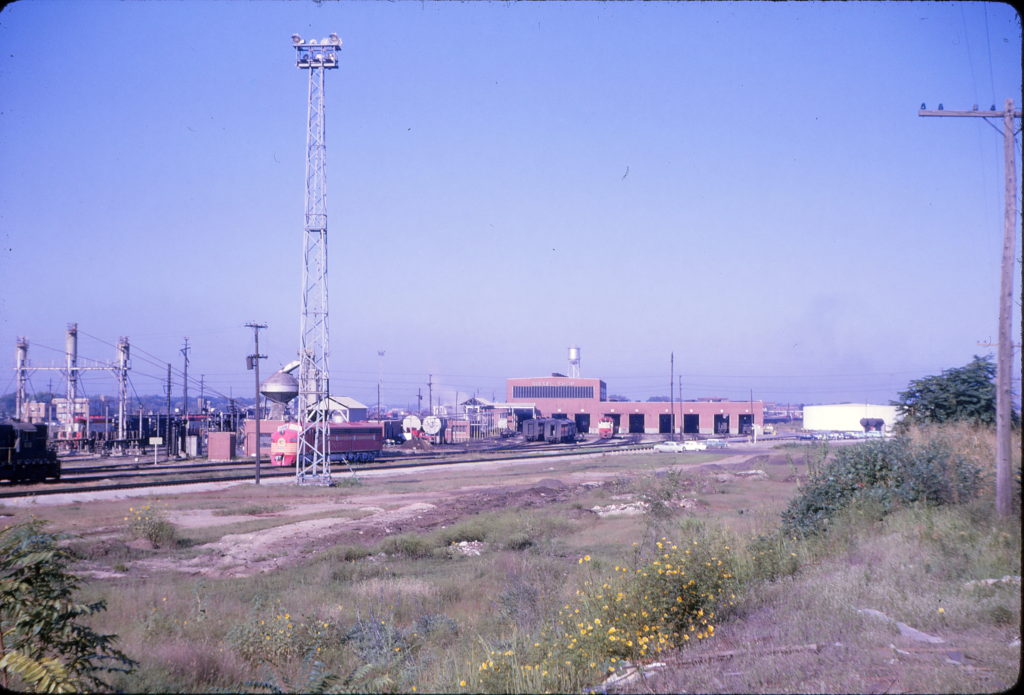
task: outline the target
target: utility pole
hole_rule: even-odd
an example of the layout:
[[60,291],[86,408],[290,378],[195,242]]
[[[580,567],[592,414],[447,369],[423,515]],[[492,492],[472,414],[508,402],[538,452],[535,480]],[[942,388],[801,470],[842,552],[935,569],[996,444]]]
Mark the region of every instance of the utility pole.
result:
[[1003,118],[1004,158],[1004,225],[999,302],[999,324],[996,381],[996,509],[999,516],[1006,517],[1012,513],[1011,438],[1011,385],[1013,348],[1011,335],[1014,280],[1013,275],[1017,223],[1014,136],[1015,138],[1015,119],[1021,118],[1022,112],[1014,109],[1013,99],[1006,99],[1004,111],[996,112],[994,104],[988,112],[979,111],[975,105],[971,111],[945,111],[941,103],[938,110],[927,110],[922,103],[918,116],[948,116],[994,118]]
[[432,374],[428,374],[428,400],[429,414],[433,415],[432,386]]
[[200,383],[200,406],[198,409],[202,418],[200,421],[200,430],[201,442],[202,440],[202,436],[208,428],[208,409],[205,399],[205,374],[201,374]]
[[[247,369],[255,371],[255,454],[256,458],[255,465],[255,484],[260,485],[261,438],[260,427],[260,393],[259,360],[268,357],[260,354],[258,342],[259,330],[267,328],[266,324],[251,322],[244,325],[253,329],[254,337],[254,354],[247,356]],[[304,433],[299,433],[301,438]]]
[[673,422],[675,418],[674,395],[674,351],[670,353],[670,439],[675,439],[675,423]]
[[421,387],[418,387],[417,396],[417,414],[422,413],[422,391]]
[[184,337],[184,346],[181,352],[184,358],[183,395],[183,420],[184,424],[183,428],[181,444],[186,458],[189,456],[188,447],[189,423],[188,414],[188,376],[189,354],[190,349],[189,344],[189,337]]
[[680,439],[683,440],[683,425],[685,418],[683,411],[682,386],[682,377],[681,373],[678,377],[679,384],[678,387],[678,397],[679,403],[680,421],[679,425],[680,429]]
[[167,363],[167,370],[166,393],[166,440],[165,444],[166,448],[166,452],[169,459],[171,452],[172,433],[171,422],[171,364]]
[[382,375],[383,361],[385,350],[378,350],[378,374],[377,397],[377,416],[379,420],[383,420],[381,401]]

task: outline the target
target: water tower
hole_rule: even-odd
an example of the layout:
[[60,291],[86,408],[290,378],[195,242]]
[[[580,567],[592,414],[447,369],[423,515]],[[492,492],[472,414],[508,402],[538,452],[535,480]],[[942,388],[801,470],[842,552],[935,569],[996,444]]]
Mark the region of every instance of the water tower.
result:
[[296,360],[268,377],[261,385],[260,393],[271,401],[269,419],[276,420],[284,420],[286,405],[297,396],[299,392],[298,380],[290,373],[297,368],[299,364]]
[[568,355],[569,365],[568,376],[574,378],[580,378],[580,348],[576,346],[568,347]]

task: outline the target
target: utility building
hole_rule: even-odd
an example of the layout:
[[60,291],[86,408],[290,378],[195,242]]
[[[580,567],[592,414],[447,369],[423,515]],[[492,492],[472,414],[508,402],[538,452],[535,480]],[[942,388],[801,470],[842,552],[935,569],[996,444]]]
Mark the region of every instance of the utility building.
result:
[[803,429],[813,431],[860,432],[874,431],[889,433],[899,419],[896,406],[861,403],[846,403],[842,404],[818,405],[805,405],[803,411]]

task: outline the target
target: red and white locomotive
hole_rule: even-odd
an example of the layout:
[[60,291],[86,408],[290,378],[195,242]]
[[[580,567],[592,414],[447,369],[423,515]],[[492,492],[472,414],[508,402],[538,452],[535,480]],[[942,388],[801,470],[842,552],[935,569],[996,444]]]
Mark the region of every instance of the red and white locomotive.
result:
[[[381,424],[355,423],[330,423],[328,427],[328,459],[333,462],[364,463],[373,461],[379,456],[383,447],[383,432]],[[278,427],[271,435],[271,464],[281,466],[295,466],[301,427],[295,423],[289,423]]]

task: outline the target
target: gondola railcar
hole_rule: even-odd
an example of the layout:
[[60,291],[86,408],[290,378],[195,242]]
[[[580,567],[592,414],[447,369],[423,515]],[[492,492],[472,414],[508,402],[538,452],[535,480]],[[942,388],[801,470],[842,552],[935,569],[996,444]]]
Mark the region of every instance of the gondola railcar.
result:
[[25,423],[14,420],[8,420],[0,423],[0,480],[8,480],[13,483],[38,482],[47,479],[60,480],[61,464],[54,450],[48,446],[47,425]]

